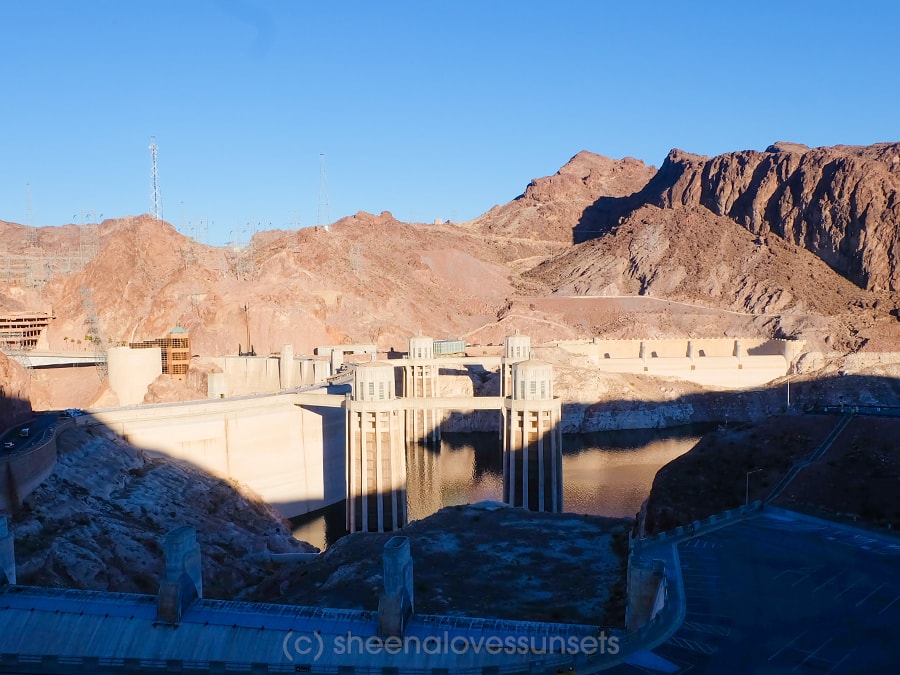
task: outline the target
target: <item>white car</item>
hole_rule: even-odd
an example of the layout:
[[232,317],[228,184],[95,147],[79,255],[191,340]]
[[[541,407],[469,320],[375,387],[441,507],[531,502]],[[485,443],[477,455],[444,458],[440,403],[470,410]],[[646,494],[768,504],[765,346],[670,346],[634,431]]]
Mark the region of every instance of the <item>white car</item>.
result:
[[8,441],[3,443],[4,450],[5,449],[11,449],[15,447],[15,443],[10,441]]

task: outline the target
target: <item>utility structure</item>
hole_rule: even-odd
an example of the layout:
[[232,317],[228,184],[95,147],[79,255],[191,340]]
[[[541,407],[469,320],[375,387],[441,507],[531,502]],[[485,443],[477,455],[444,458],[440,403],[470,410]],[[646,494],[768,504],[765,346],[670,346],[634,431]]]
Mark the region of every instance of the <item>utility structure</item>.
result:
[[33,217],[32,196],[30,182],[26,183],[26,224],[29,228],[26,237],[26,242],[29,247],[37,247],[39,243],[37,230],[34,226]]
[[562,512],[562,464],[561,401],[553,395],[553,368],[549,363],[530,358],[512,365],[512,384],[502,410],[503,420],[503,501],[511,505],[543,512]]
[[317,216],[317,225],[322,228],[327,232],[329,231],[330,215],[328,201],[328,196],[325,155],[324,153],[320,153],[320,177]]
[[151,186],[151,190],[152,212],[154,219],[158,221],[163,219],[163,213],[159,182],[157,156],[158,148],[155,139],[153,135],[149,148],[151,152],[152,165]]
[[[404,380],[403,397],[411,399],[436,398],[438,394],[438,382],[439,366],[434,361],[434,341],[432,337],[423,336],[420,330],[419,335],[409,338],[408,362],[404,367]],[[413,442],[426,442],[440,443],[440,421],[441,411],[429,408],[410,408],[405,411],[406,437]]]
[[94,303],[92,299],[91,290],[85,286],[80,287],[80,293],[85,314],[84,324],[86,331],[85,339],[91,343],[96,359],[96,368],[99,379],[103,382],[107,379],[108,373],[108,369],[106,349],[99,328],[99,320]]
[[352,393],[346,403],[347,490],[346,509],[346,525],[349,532],[383,532],[401,529],[407,522],[406,458],[402,403],[395,395],[394,367],[387,363],[373,361],[356,366]]
[[514,363],[526,360],[530,357],[531,349],[530,337],[520,334],[519,329],[516,329],[514,335],[505,337],[505,347],[503,356],[501,359],[501,376],[500,380],[501,388],[501,396],[506,397],[510,396],[512,384],[512,367]]

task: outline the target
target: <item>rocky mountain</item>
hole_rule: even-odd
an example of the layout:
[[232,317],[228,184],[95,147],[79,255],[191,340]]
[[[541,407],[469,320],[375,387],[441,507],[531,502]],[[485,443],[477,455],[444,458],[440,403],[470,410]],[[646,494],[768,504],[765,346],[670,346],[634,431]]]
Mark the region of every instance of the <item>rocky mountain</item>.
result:
[[868,342],[884,343],[892,333],[900,332],[889,310],[896,304],[890,293],[866,292],[836,272],[816,255],[773,234],[755,235],[723,216],[717,216],[698,206],[662,208],[644,205],[623,218],[620,224],[601,237],[579,244],[527,271],[524,277],[547,285],[550,292],[565,296],[648,296],[725,309],[755,318],[773,335],[803,337],[841,351],[854,351]]
[[837,146],[812,149],[798,144],[776,143],[762,152],[744,151],[708,158],[673,149],[658,172],[642,191],[642,201],[666,208],[681,206],[702,206],[717,215],[728,217],[756,235],[776,234],[793,244],[810,250],[838,272],[860,286],[870,290],[900,290],[900,143],[884,143],[868,146]]
[[[179,323],[190,331],[196,354],[221,355],[253,346],[258,354],[277,352],[288,342],[297,354],[310,353],[316,345],[346,342],[377,342],[382,349],[403,348],[409,336],[420,330],[437,338],[463,337],[473,342],[496,342],[515,327],[539,340],[597,336],[632,337],[649,325],[655,337],[700,331],[705,335],[753,334],[808,337],[833,350],[900,349],[893,312],[897,309],[898,224],[896,145],[810,149],[779,143],[765,152],[741,152],[710,159],[673,150],[659,171],[634,159],[613,160],[586,152],[578,153],[554,175],[531,181],[522,195],[468,223],[435,225],[401,223],[388,214],[357,213],[329,227],[259,233],[244,249],[206,246],[147,216],[109,220],[92,227],[32,228],[0,222],[11,282],[0,289],[0,308],[9,311],[44,308],[54,313],[47,340],[51,349],[94,350],[86,326],[94,319],[103,346],[162,336]],[[584,294],[649,296],[677,300],[703,310],[649,310],[624,316],[620,309],[578,315],[562,299]],[[54,274],[34,275],[52,263]]]
[[465,226],[486,235],[531,239],[568,244],[591,238],[605,231],[631,196],[640,191],[656,173],[655,168],[633,158],[612,159],[583,150],[570,159],[555,175],[532,180],[522,194],[509,203],[496,206]]

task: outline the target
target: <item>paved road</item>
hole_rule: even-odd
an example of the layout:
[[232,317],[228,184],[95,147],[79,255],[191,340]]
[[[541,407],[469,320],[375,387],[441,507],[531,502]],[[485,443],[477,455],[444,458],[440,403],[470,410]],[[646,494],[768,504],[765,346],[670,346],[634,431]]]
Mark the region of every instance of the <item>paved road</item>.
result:
[[[0,452],[7,454],[21,451],[31,447],[40,442],[45,432],[57,422],[57,414],[44,414],[35,417],[27,423],[19,425],[0,436]],[[24,427],[30,428],[30,433],[28,438],[20,438],[19,431]],[[4,449],[2,444],[9,441],[14,442],[16,446],[12,449]]]
[[760,516],[681,543],[679,548],[686,598],[686,615],[681,627],[651,654],[646,654],[608,672],[623,673],[654,672],[728,674],[751,673],[900,673],[900,640],[897,633],[900,615],[900,539],[883,538],[853,528],[797,518],[785,512],[765,512]]

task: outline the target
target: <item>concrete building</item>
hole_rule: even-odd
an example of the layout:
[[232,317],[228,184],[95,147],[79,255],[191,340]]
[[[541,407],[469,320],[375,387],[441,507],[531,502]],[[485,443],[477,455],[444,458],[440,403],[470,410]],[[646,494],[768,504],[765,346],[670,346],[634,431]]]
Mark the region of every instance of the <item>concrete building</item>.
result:
[[521,335],[517,328],[513,336],[507,336],[505,340],[504,351],[501,361],[501,396],[504,397],[510,396],[512,381],[512,365],[517,362],[526,360],[530,357],[531,345],[529,336]]
[[131,349],[143,349],[156,347],[160,349],[162,373],[172,376],[179,380],[183,380],[189,368],[191,359],[190,342],[190,337],[187,331],[181,326],[177,326],[164,338],[142,341],[128,344]]
[[0,347],[5,351],[26,351],[36,349],[45,329],[54,317],[47,313],[41,312],[28,313],[23,312],[3,314],[0,318]]
[[[409,350],[407,362],[404,366],[404,382],[403,395],[406,399],[436,398],[438,394],[438,385],[439,365],[435,362],[434,347],[434,339],[420,334],[409,339]],[[440,431],[441,411],[434,409],[406,409],[406,436],[411,442],[440,442]]]
[[394,368],[390,364],[374,361],[356,366],[352,397],[346,402],[347,416],[347,528],[349,532],[390,531],[405,527],[407,520],[406,474],[406,440],[401,403],[395,396]]
[[561,401],[553,396],[553,371],[551,363],[531,359],[512,364],[512,384],[510,394],[505,400],[503,411],[503,501],[513,506],[523,507],[536,511],[562,512],[562,464]]
[[142,349],[131,349],[127,347],[112,347],[107,352],[107,359],[108,379],[110,388],[116,395],[121,406],[137,405],[142,403],[148,387],[162,372],[162,359],[160,347],[153,347]]

